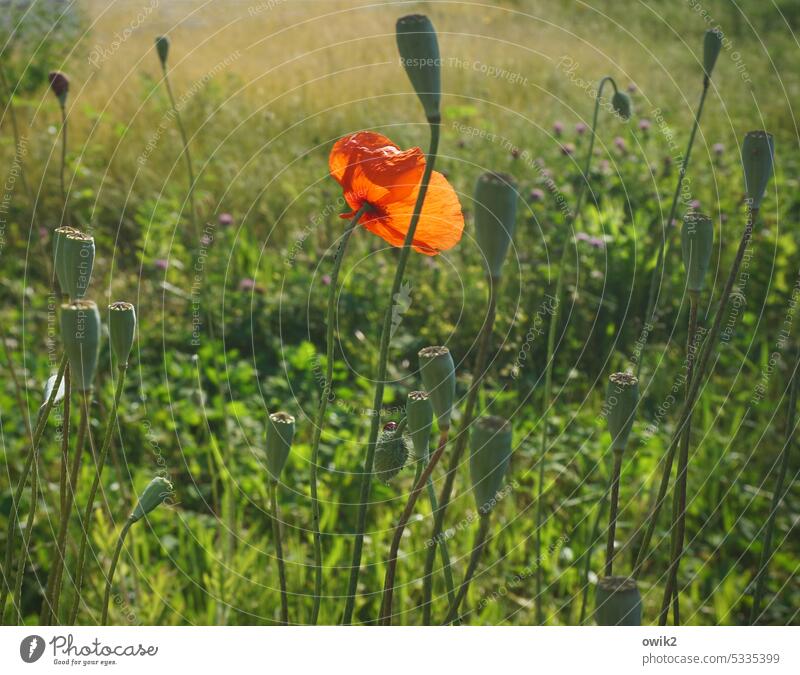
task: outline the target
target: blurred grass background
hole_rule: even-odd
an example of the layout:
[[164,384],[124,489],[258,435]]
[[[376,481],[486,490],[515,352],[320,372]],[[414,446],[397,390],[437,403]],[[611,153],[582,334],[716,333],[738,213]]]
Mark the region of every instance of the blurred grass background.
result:
[[[395,338],[385,405],[391,412],[417,384],[415,353],[425,344],[448,343],[456,357],[464,394],[487,291],[469,221],[472,185],[483,169],[510,171],[520,181],[521,216],[497,320],[498,351],[484,406],[493,413],[515,414],[514,491],[498,510],[496,534],[471,593],[472,623],[533,622],[533,499],[538,452],[544,342],[529,333],[551,287],[565,220],[556,196],[571,204],[587,139],[574,125],[591,121],[593,87],[607,73],[632,92],[636,116],[627,126],[602,113],[592,181],[593,196],[578,227],[601,245],[569,237],[568,295],[556,362],[556,402],[546,467],[548,515],[545,534],[548,623],[575,623],[586,580],[581,570],[595,508],[605,484],[608,437],[598,419],[606,375],[628,363],[636,346],[658,242],[675,234],[664,222],[700,88],[703,30],[719,25],[730,41],[720,56],[690,169],[690,191],[679,213],[695,198],[719,223],[713,290],[724,279],[743,216],[738,144],[746,130],[767,127],[778,139],[776,177],[755,242],[746,306],[697,415],[688,554],[683,567],[687,623],[743,623],[772,483],[768,479],[782,442],[787,356],[768,380],[765,402],[751,406],[752,389],[764,372],[797,277],[797,130],[793,107],[799,95],[797,2],[503,2],[498,4],[451,2],[141,2],[23,3],[3,21],[3,66],[26,147],[24,166],[37,209],[16,184],[3,231],[2,317],[32,410],[47,373],[48,279],[40,257],[49,253],[49,230],[60,216],[58,106],[45,84],[49,69],[70,73],[69,221],[92,231],[99,241],[93,298],[135,301],[142,325],[96,539],[89,602],[80,619],[94,617],[115,530],[134,496],[156,471],[166,470],[176,483],[180,507],[153,515],[151,533],[135,533],[117,577],[124,590],[111,618],[121,623],[252,623],[277,619],[277,592],[261,456],[265,409],[287,409],[299,418],[299,436],[283,490],[290,591],[309,593],[312,579],[307,459],[324,352],[325,281],[344,210],[338,186],[327,176],[327,155],[334,139],[361,128],[378,129],[403,146],[427,144],[427,127],[395,53],[394,20],[415,10],[433,17],[444,58],[444,137],[439,165],[460,193],[468,226],[460,246],[435,260],[413,256],[409,273],[411,305]],[[341,611],[358,483],[380,324],[396,254],[363,230],[353,238],[342,275],[336,394],[322,448],[326,583],[322,620],[335,623]],[[662,411],[681,365],[686,306],[677,251],[670,248],[659,319],[643,369],[648,392],[623,484],[620,539],[629,538],[643,517],[676,409]],[[374,485],[359,620],[375,618],[389,531],[411,485],[409,470],[393,486]],[[767,622],[796,623],[799,606],[796,479],[781,511]],[[171,36],[170,73],[189,136],[207,245],[188,226],[184,162],[152,41],[158,33]],[[34,538],[41,543],[25,578],[25,615],[33,621],[40,598],[37,580],[50,564],[58,449],[52,438],[44,451],[51,483]],[[8,377],[2,386],[2,513],[7,513],[25,447],[24,428]],[[400,563],[399,622],[414,623],[430,517],[423,507]],[[668,560],[666,522],[643,588],[648,618],[654,620]],[[459,524],[473,509],[464,465],[449,520]],[[97,436],[111,399],[109,367],[98,378]],[[461,572],[472,536],[469,527],[456,531],[451,546]],[[13,153],[9,108],[4,108],[0,152],[9,167]],[[310,600],[292,597],[292,620],[305,622]],[[196,305],[203,313],[199,344],[193,344],[192,319]],[[221,212],[233,215],[233,226],[218,224]],[[532,347],[520,369],[520,349]]]

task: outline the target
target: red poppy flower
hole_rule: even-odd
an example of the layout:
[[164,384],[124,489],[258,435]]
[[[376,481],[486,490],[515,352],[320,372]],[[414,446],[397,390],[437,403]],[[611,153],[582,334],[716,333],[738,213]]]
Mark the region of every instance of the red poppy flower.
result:
[[[361,217],[360,224],[392,245],[398,247],[403,245],[413,213],[426,161],[423,153],[418,147],[402,151],[388,138],[373,132],[361,131],[336,141],[329,158],[330,173],[344,189],[344,197],[353,211],[341,218],[352,218],[357,210],[367,203],[372,208]],[[442,174],[433,171],[412,244],[413,250],[431,256],[453,247],[461,239],[464,223],[461,207],[455,192]]]

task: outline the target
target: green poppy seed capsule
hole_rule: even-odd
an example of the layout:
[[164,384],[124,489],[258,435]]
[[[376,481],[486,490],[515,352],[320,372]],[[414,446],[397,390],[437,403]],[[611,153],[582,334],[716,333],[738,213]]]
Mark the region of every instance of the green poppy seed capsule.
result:
[[58,71],[51,71],[48,76],[49,84],[51,89],[58,99],[60,104],[63,106],[65,105],[69,89],[69,79],[65,73]]
[[109,307],[109,331],[112,350],[120,367],[127,366],[129,356],[133,345],[136,327],[136,315],[134,305],[126,302],[114,302]]
[[72,388],[79,391],[86,391],[92,388],[97,365],[101,328],[99,311],[96,304],[92,301],[81,300],[62,305],[60,318],[61,338],[69,362]]
[[621,91],[616,91],[612,97],[612,105],[614,110],[617,115],[624,120],[628,120],[632,114],[632,105],[630,97],[625,93]]
[[510,422],[498,416],[479,417],[473,425],[470,436],[470,473],[473,493],[479,512],[485,515],[489,513],[497,502],[497,497],[508,469],[512,452],[512,431]]
[[705,288],[706,276],[708,271],[713,248],[713,223],[710,217],[699,213],[690,213],[685,216],[681,234],[681,241],[683,262],[687,277],[687,289],[691,292],[700,293]]
[[388,423],[379,435],[376,446],[374,458],[374,472],[378,479],[386,484],[399,473],[404,467],[408,458],[408,447],[401,429],[394,423]]
[[486,172],[478,178],[475,189],[475,227],[476,239],[485,259],[492,278],[496,279],[500,277],[503,264],[515,231],[517,203],[517,183],[510,175],[498,173]]
[[428,122],[439,123],[441,119],[440,107],[441,97],[441,61],[436,31],[428,17],[421,15],[409,15],[398,19],[396,26],[396,39],[401,62],[423,106]]
[[429,395],[432,406],[437,418],[440,430],[449,429],[453,403],[455,396],[455,370],[452,356],[448,348],[443,346],[432,346],[421,349],[418,354],[422,381]]
[[624,451],[633,425],[639,398],[638,378],[628,373],[618,372],[610,375],[606,401],[606,418],[608,429],[612,437],[612,446],[614,451]]
[[714,28],[706,31],[704,36],[703,55],[703,65],[705,77],[710,79],[711,75],[719,54],[722,47],[722,34],[719,29]]
[[162,35],[155,38],[155,44],[158,56],[161,62],[162,68],[166,68],[167,61],[170,45],[170,41],[168,36]]
[[75,228],[68,226],[62,226],[54,230],[53,243],[53,252],[54,266],[61,291],[65,293],[66,278],[64,272],[64,267],[61,263],[63,256],[63,247],[66,237],[72,235],[81,235],[81,232]]
[[78,231],[73,231],[58,237],[55,262],[58,276],[63,292],[73,300],[81,299],[86,295],[91,279],[95,255],[95,245],[94,238]]
[[746,194],[752,209],[759,209],[767,186],[772,176],[774,165],[774,140],[772,134],[760,130],[748,132],[745,136],[742,147],[742,159]]
[[641,626],[642,606],[640,594],[635,580],[627,577],[601,577],[597,583],[595,602],[595,620],[598,626]]
[[290,453],[295,429],[295,418],[287,413],[283,412],[277,412],[269,415],[266,436],[266,452],[268,472],[272,480],[278,481]]
[[407,428],[413,445],[415,456],[418,460],[426,459],[428,453],[434,413],[429,395],[423,391],[413,391],[408,394],[406,405]]
[[146,487],[142,493],[134,509],[129,518],[130,522],[135,522],[141,519],[152,511],[173,494],[174,489],[172,483],[165,478],[158,476],[151,481]]

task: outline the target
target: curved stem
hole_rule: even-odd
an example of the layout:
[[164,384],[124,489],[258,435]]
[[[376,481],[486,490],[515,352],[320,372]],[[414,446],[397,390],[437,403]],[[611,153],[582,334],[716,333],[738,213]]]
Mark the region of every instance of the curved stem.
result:
[[724,312],[745,253],[751,239],[753,227],[758,215],[758,209],[750,208],[747,220],[737,251],[719,301],[712,328],[706,335],[696,362],[695,370],[686,399],[681,409],[679,420],[666,453],[665,462],[657,497],[649,515],[637,557],[633,567],[632,577],[637,578],[648,555],[651,540],[668,487],[673,460],[686,423],[704,380],[710,357],[716,349]]
[[390,547],[389,557],[386,570],[380,616],[380,624],[385,625],[390,625],[392,616],[392,606],[397,558],[402,535],[413,511],[419,496],[444,452],[446,448],[449,434],[449,426],[441,429],[437,449],[420,475],[413,488],[396,527]]
[[[496,313],[498,279],[488,277],[489,291],[487,314],[479,335],[478,351],[473,372],[473,378],[467,396],[462,420],[449,463],[439,501],[438,508],[434,510],[433,541],[445,541],[442,535],[446,513],[451,497],[457,471],[467,444],[471,424],[475,416],[475,408],[487,368],[486,367]],[[424,610],[429,621],[432,598],[432,576],[436,552],[435,546],[427,550],[424,572],[424,580],[431,580],[424,588],[423,602]],[[449,605],[454,601],[451,597]]]
[[123,545],[128,532],[134,521],[127,519],[121,530],[111,562],[107,578],[103,603],[103,610],[100,625],[108,625],[108,613],[110,597],[113,579]]
[[[598,83],[589,144],[584,166],[583,177],[576,199],[576,206],[571,216],[564,240],[557,274],[554,306],[548,330],[545,370],[544,408],[541,433],[536,502],[536,544],[535,559],[541,561],[543,519],[544,465],[547,452],[549,411],[551,406],[553,370],[556,332],[560,319],[564,269],[566,265],[568,249],[567,237],[579,220],[583,202],[590,178],[590,170],[596,136],[600,105],[603,90],[606,83],[610,83],[616,92],[617,88],[613,78],[605,77]],[[543,618],[542,594],[543,590],[543,574],[542,565],[538,564],[536,571],[536,587],[535,610],[537,623],[541,625]]]
[[280,527],[280,514],[278,504],[277,495],[278,485],[277,481],[270,481],[270,495],[273,537],[275,545],[279,576],[281,609],[281,625],[288,625],[288,600],[285,568]]
[[[441,558],[446,591],[448,602],[448,606],[454,602],[455,596],[455,588],[451,562],[446,538],[440,534],[431,538],[432,544],[426,556],[426,573],[423,579],[423,625],[431,625],[432,604],[433,568],[435,560],[435,550],[438,545]],[[438,510],[438,502],[432,478],[429,477],[426,484],[427,493],[432,513],[436,514]],[[427,569],[430,558],[430,571]],[[426,457],[426,462],[430,458]]]
[[319,447],[328,403],[331,396],[334,365],[334,350],[336,295],[338,287],[338,278],[343,258],[350,238],[359,220],[370,207],[366,203],[356,213],[349,223],[343,234],[335,255],[329,288],[327,309],[326,358],[326,375],[316,419],[311,452],[311,474],[310,478],[311,490],[312,523],[314,543],[315,581],[311,621],[311,625],[317,625],[321,601],[323,579],[321,534],[320,525],[320,509],[318,495],[318,481]]
[[195,206],[194,195],[195,182],[190,153],[189,148],[188,138],[183,125],[181,116],[174,97],[167,70],[166,65],[162,64],[164,79],[165,84],[172,109],[175,116],[177,126],[182,139],[183,151],[186,161],[189,184],[188,196],[190,208],[190,218],[195,235],[199,234],[199,230]]
[[622,450],[614,449],[614,462],[610,487],[610,502],[609,525],[607,536],[606,553],[604,572],[605,577],[612,577],[613,571],[614,545],[618,513],[620,477],[623,454]]
[[85,562],[85,557],[93,522],[93,509],[95,497],[100,484],[105,463],[118,416],[119,405],[123,389],[128,364],[119,366],[119,374],[110,418],[104,436],[102,445],[97,458],[96,473],[89,494],[84,514],[82,531],[76,569],[75,584],[75,595],[69,615],[68,624],[74,624],[79,610]]
[[414,210],[399,258],[390,295],[390,303],[385,312],[381,335],[373,410],[370,432],[361,478],[357,520],[343,620],[344,625],[351,623],[354,609],[359,577],[368,504],[372,479],[375,449],[381,422],[380,411],[382,407],[389,348],[391,337],[392,303],[401,286],[412,244],[435,163],[440,135],[440,122],[430,121],[430,146]]
[[[648,303],[645,315],[645,320],[650,326],[654,325],[658,299],[657,290],[657,282],[661,275],[665,253],[665,247],[667,239],[667,234],[675,217],[683,184],[688,168],[693,145],[698,128],[710,82],[707,76],[704,76],[702,91],[696,112],[686,151],[680,166],[678,179],[670,209],[668,218],[664,227],[664,236],[661,241],[656,264],[651,274],[648,296]],[[636,367],[636,375],[639,376],[649,333],[649,329],[642,337],[643,342]]]
[[780,465],[772,500],[769,514],[765,528],[758,570],[755,579],[755,588],[749,621],[750,625],[755,625],[759,620],[767,570],[773,554],[772,544],[773,534],[777,513],[781,503],[786,494],[785,487],[790,450],[794,443],[795,422],[798,393],[798,382],[800,378],[798,374],[798,367],[796,363],[791,382],[787,416],[786,439],[781,452]]
[[[678,463],[674,499],[674,511],[671,529],[673,536],[672,550],[667,583],[665,587],[658,625],[666,626],[669,607],[672,600],[674,625],[679,625],[679,596],[677,588],[677,576],[682,555],[685,535],[685,518],[688,470],[692,417],[693,411],[690,411],[681,441]],[[693,375],[694,355],[693,347],[696,335],[699,298],[696,292],[689,292],[690,306],[686,351],[687,365],[687,374],[686,391],[687,395]]]
[[56,546],[56,558],[49,574],[46,592],[40,616],[40,624],[45,625],[51,620],[58,623],[58,615],[62,574],[65,565],[66,549],[66,542],[69,521],[76,494],[82,460],[83,450],[88,428],[91,391],[81,392],[82,401],[80,418],[76,441],[75,451],[68,478],[68,488],[65,503],[65,509],[61,515]]
[[474,543],[470,559],[465,575],[454,602],[450,606],[447,616],[445,620],[445,625],[450,624],[458,618],[458,612],[461,604],[466,596],[472,579],[479,563],[480,559],[487,537],[490,521],[490,515],[482,513],[480,518],[479,527]]

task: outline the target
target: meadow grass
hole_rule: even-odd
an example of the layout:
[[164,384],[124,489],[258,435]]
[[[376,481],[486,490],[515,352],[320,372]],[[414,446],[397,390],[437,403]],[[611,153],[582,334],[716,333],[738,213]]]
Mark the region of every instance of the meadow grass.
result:
[[[604,551],[595,545],[585,573],[583,553],[598,538],[593,519],[606,493],[610,438],[599,415],[608,373],[634,366],[658,246],[678,232],[663,227],[696,106],[704,22],[689,4],[507,2],[495,9],[466,3],[333,3],[190,4],[153,13],[116,49],[112,34],[136,21],[134,7],[87,1],[81,28],[64,43],[48,35],[48,65],[35,64],[36,40],[3,66],[8,82],[22,82],[14,103],[25,148],[21,160],[38,209],[14,185],[2,234],[2,321],[18,347],[11,357],[30,411],[42,405],[41,385],[56,368],[49,272],[38,245],[52,242],[37,226],[61,222],[59,107],[40,78],[58,68],[71,77],[66,185],[73,224],[97,237],[94,298],[135,297],[141,323],[126,383],[114,379],[110,349],[102,345],[95,391],[99,420],[106,421],[119,383],[125,389],[91,534],[78,623],[98,622],[106,594],[111,622],[172,624],[281,622],[280,597],[264,450],[265,410],[286,410],[299,419],[293,449],[281,478],[280,504],[289,617],[301,622],[313,612],[315,546],[309,479],[314,429],[325,372],[327,285],[346,207],[328,174],[327,154],[335,139],[364,127],[386,133],[402,147],[427,146],[427,125],[397,59],[393,24],[399,14],[423,10],[435,22],[444,59],[443,134],[437,166],[457,189],[469,221],[461,245],[433,261],[412,254],[407,271],[409,303],[394,331],[383,406],[386,419],[400,419],[407,392],[420,386],[415,353],[426,344],[447,344],[456,360],[458,410],[468,394],[490,285],[471,227],[474,181],[486,169],[514,174],[521,196],[516,235],[498,292],[493,352],[477,408],[514,419],[514,451],[506,493],[493,510],[492,534],[461,610],[472,624],[535,624],[536,575],[542,576],[542,622],[578,623],[583,589],[602,574]],[[776,135],[776,173],[753,236],[741,305],[729,306],[722,328],[723,351],[693,417],[693,454],[687,489],[686,544],[680,568],[681,618],[684,624],[746,623],[767,521],[774,553],[759,611],[761,623],[797,623],[800,604],[796,526],[797,468],[789,463],[784,509],[772,509],[774,475],[782,469],[788,387],[794,360],[782,358],[780,327],[789,315],[797,281],[796,238],[798,161],[790,100],[800,85],[796,47],[787,29],[757,2],[742,3],[741,13],[720,1],[703,4],[734,42],[720,54],[693,153],[690,190],[678,213],[696,198],[713,218],[719,233],[699,322],[707,327],[741,232],[744,214],[738,146],[746,130],[765,127]],[[325,578],[319,623],[338,623],[344,606],[378,348],[397,253],[358,228],[341,267],[333,393],[319,450],[320,527]],[[625,575],[634,563],[636,532],[650,504],[679,414],[688,299],[678,249],[667,245],[661,300],[642,365],[642,402],[622,470],[617,529],[624,543],[613,561]],[[574,207],[588,138],[574,124],[589,124],[597,82],[609,73],[623,90],[633,83],[633,123],[602,122],[580,232],[566,238],[569,266],[555,347],[547,455],[540,453],[549,306],[569,208]],[[390,538],[415,479],[408,468],[388,485],[374,481],[354,621],[377,620]],[[401,544],[393,623],[418,623],[432,521],[431,507],[420,499]],[[0,536],[7,542],[10,507],[30,439],[12,379],[4,376],[0,388],[2,419]],[[466,462],[460,464],[447,517],[448,551],[458,580],[468,564],[477,519]],[[170,475],[178,491],[178,507],[156,510],[128,534],[115,566],[114,595],[105,578],[130,506],[156,471]],[[52,542],[58,530],[58,444],[51,421],[40,450],[40,507],[31,541]],[[646,622],[657,621],[671,556],[669,518],[655,522],[650,557],[639,580]],[[170,35],[170,79],[192,152],[199,233],[192,232],[183,149],[152,41],[159,34]],[[19,591],[24,618],[35,623],[45,579],[57,554],[49,542],[32,548]],[[97,468],[89,461],[78,467],[76,502],[83,512]],[[432,573],[434,616],[442,620],[449,604],[439,562]],[[6,108],[0,144],[4,165],[13,169],[15,146]],[[536,489],[543,488],[540,556],[536,556]],[[65,605],[72,607],[75,580],[64,578]],[[230,556],[219,544],[220,536],[236,539]],[[798,18],[786,5],[785,20],[796,27]],[[432,478],[437,492],[445,479],[441,469]]]

